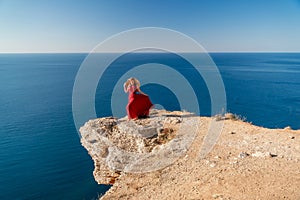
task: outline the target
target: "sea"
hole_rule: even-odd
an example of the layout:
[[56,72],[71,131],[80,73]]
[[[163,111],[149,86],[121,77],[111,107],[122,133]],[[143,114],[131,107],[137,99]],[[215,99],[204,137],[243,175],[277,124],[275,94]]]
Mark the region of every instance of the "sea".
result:
[[[0,199],[85,199],[89,200],[99,198],[111,187],[97,184],[93,176],[93,162],[87,151],[80,145],[80,139],[73,119],[72,100],[72,93],[77,74],[88,54],[82,53],[33,54],[29,53],[21,54],[0,54],[0,178]],[[293,129],[300,129],[300,53],[209,53],[221,76],[226,94],[226,112],[234,113],[247,121],[259,126],[270,128],[283,128],[289,126]],[[172,54],[164,53],[137,53],[122,56],[108,66],[99,81],[95,96],[95,108],[97,117],[114,115],[110,102],[115,86],[124,73],[137,66],[147,63],[160,63],[170,66],[185,77],[190,82],[200,104],[200,115],[207,116],[212,115],[211,108],[210,92],[199,74],[195,77],[195,71],[192,66]],[[152,83],[142,87],[143,91],[147,93],[156,107],[171,110],[181,109],[180,102],[172,88],[159,84]],[[166,81],[170,80],[174,84],[171,76],[165,75]],[[125,106],[121,106],[122,114],[126,114]],[[127,98],[119,96],[126,105]],[[193,84],[197,79],[202,84]],[[179,90],[184,96],[184,91]]]

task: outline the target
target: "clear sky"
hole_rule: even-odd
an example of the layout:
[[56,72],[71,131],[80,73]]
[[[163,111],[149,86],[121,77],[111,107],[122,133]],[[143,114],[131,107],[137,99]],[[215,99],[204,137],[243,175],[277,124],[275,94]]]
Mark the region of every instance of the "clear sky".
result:
[[104,0],[0,0],[0,52],[88,52],[105,39],[124,30],[141,27],[162,27],[177,30],[195,39],[208,51],[216,51],[223,52],[232,51],[236,52],[245,51],[278,51],[282,52],[291,51],[300,52],[300,0]]

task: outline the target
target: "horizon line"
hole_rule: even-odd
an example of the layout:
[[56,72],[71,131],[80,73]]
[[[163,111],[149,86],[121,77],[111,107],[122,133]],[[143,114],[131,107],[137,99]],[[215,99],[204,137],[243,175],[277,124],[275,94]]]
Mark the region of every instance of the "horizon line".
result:
[[[168,52],[150,51],[132,52],[114,51],[116,52],[97,52],[79,51],[75,52],[69,51],[71,52],[0,52],[0,54],[81,54],[100,53],[170,53],[172,52]],[[174,52],[177,53],[300,53],[300,51],[212,51],[196,52],[190,51],[192,52]]]

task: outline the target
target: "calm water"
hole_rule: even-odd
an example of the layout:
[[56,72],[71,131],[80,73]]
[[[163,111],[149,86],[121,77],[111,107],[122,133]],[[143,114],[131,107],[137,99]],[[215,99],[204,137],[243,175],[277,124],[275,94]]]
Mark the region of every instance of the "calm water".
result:
[[[81,145],[74,124],[72,116],[72,90],[76,74],[86,54],[0,54],[0,138],[0,199],[94,199],[110,187],[99,185],[95,182],[92,174],[93,168],[93,163],[86,151]],[[220,70],[225,85],[227,96],[228,110],[245,117],[254,124],[267,127],[276,128],[290,126],[295,129],[300,129],[300,54],[268,54],[264,53],[258,54],[219,53],[211,55]],[[137,54],[120,59],[106,72],[107,78],[102,79],[96,94],[96,108],[98,116],[110,115],[112,111],[108,109],[110,93],[114,84],[126,69],[117,66],[127,66],[145,63],[153,60],[179,68],[184,65],[169,54],[167,58],[161,55]],[[174,109],[178,108],[178,102],[170,100],[175,98],[166,98],[162,101],[162,94],[172,97],[173,93],[166,88],[155,85],[144,86],[145,92],[149,93],[153,102],[163,105],[168,109]],[[204,85],[194,90],[198,92],[197,97],[209,102],[207,90]],[[209,104],[204,103],[201,107],[202,115],[209,115]],[[184,73],[192,80],[194,76],[187,66]]]

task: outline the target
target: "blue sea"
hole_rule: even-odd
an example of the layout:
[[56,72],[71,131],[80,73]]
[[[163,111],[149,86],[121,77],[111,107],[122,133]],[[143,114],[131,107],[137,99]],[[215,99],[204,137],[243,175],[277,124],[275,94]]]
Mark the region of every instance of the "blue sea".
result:
[[[0,199],[95,199],[109,189],[109,186],[98,185],[93,178],[93,162],[85,149],[81,146],[79,137],[74,124],[72,112],[72,92],[76,75],[87,54],[0,54],[0,139]],[[290,125],[293,129],[300,129],[300,54],[296,53],[212,53],[211,56],[220,71],[225,87],[227,99],[227,111],[243,116],[248,121],[256,125],[272,128],[283,128]],[[149,62],[161,63],[179,68],[185,66],[181,61],[169,54],[162,54],[141,53],[132,54],[120,59],[110,67],[106,71],[98,86],[95,101],[97,117],[111,115],[109,98],[114,85],[120,76],[127,70],[125,66],[133,66]],[[166,109],[175,110],[179,105],[171,91],[166,88],[154,85],[142,88],[150,97],[153,103],[163,105]],[[209,95],[204,83],[194,89],[198,98],[205,102],[201,106],[201,115],[210,115]],[[183,73],[192,81],[195,73],[187,66]],[[164,93],[168,97],[163,99]]]

